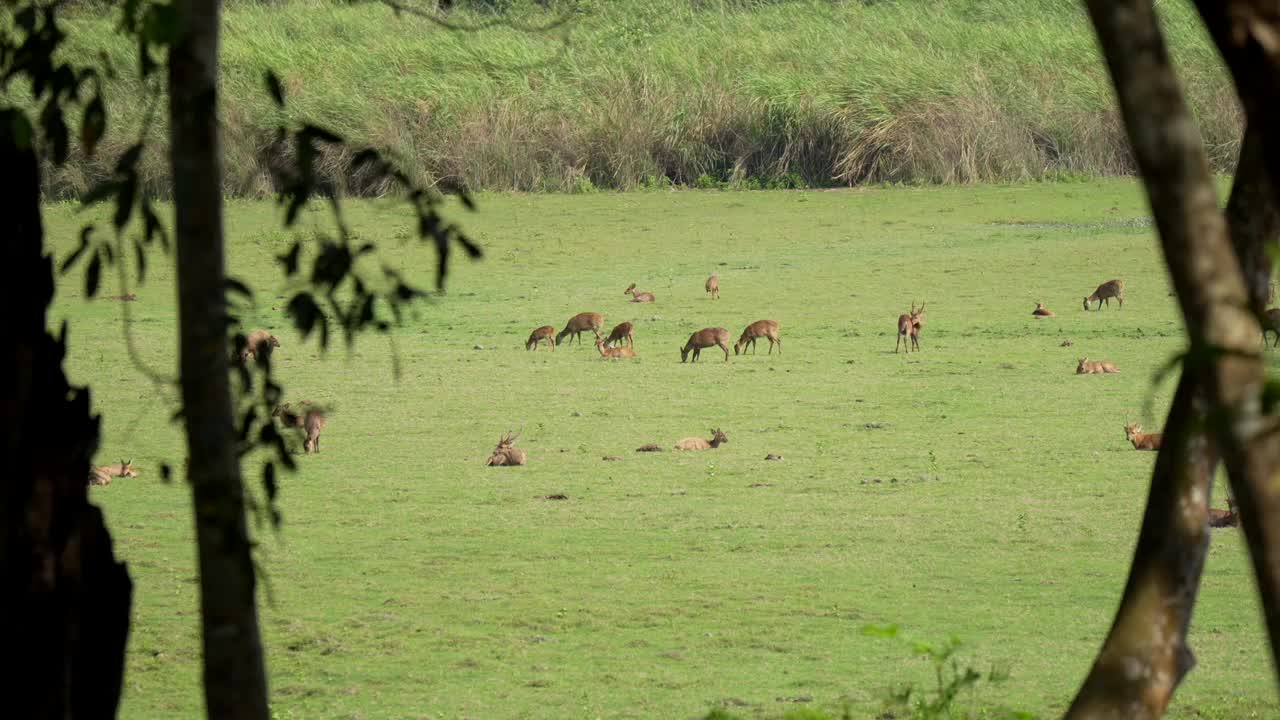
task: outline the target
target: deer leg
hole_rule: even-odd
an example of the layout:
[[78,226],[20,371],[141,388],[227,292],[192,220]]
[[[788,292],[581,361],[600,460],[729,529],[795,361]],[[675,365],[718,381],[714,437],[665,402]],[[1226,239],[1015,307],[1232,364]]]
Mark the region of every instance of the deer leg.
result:
[[725,362],[729,362],[729,350],[728,346],[724,343],[718,343],[718,346],[724,351],[725,357]]
[[780,355],[782,351],[781,341],[780,337],[776,337],[777,348]]
[[899,353],[899,347],[901,343],[902,335],[899,331],[896,335],[897,335],[895,345],[895,354]]

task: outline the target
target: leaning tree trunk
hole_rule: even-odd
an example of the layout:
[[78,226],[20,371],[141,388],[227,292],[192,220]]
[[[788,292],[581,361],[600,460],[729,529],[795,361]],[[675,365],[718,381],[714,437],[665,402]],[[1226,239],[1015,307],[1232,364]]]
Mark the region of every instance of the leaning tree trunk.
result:
[[203,628],[205,706],[210,717],[267,719],[268,711],[264,661],[256,609],[255,579],[245,515],[244,490],[238,462],[228,362],[220,147],[218,129],[218,39],[220,8],[218,0],[178,0],[179,29],[169,55],[170,124],[178,270],[181,383],[198,548]]
[[47,333],[46,309],[54,294],[52,258],[43,254],[37,157],[31,147],[16,147],[11,131],[13,110],[0,111],[0,165],[6,177],[0,183],[0,214],[7,226],[2,264],[19,288],[9,306],[6,340],[3,344],[5,479],[0,497],[0,629],[8,658],[0,689],[6,716],[29,718],[114,718],[122,687],[132,588],[125,565],[116,562],[101,512],[87,501],[89,464],[98,442],[98,419],[90,415],[89,390],[70,387],[62,368],[67,333],[57,340]]

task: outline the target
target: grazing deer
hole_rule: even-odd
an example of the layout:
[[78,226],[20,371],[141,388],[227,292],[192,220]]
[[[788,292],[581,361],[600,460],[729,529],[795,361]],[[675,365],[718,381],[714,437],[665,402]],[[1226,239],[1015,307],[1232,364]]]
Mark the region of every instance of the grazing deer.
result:
[[705,292],[711,295],[711,299],[718,299],[720,292],[718,274],[714,273],[706,280],[705,287]]
[[652,293],[637,291],[635,290],[636,284],[632,283],[624,292],[624,296],[628,294],[632,295],[632,302],[639,303],[645,303],[654,302],[656,298]]
[[897,325],[897,340],[895,344],[895,353],[898,353],[900,345],[905,345],[908,353],[914,348],[919,352],[919,335],[923,323],[924,303],[918,311],[913,300],[911,313],[900,315]]
[[1272,331],[1276,336],[1276,340],[1274,346],[1280,346],[1280,308],[1272,308],[1265,311],[1262,320],[1262,332],[1265,349],[1267,342],[1267,333]]
[[1219,509],[1211,508],[1208,509],[1208,525],[1212,528],[1237,527],[1239,523],[1239,514],[1234,497],[1229,494],[1227,498],[1228,510],[1224,511]]
[[678,450],[703,450],[717,448],[721,445],[728,442],[727,436],[719,429],[712,429],[713,436],[710,441],[704,439],[700,437],[691,437],[683,439],[676,443],[674,448]]
[[1086,358],[1080,358],[1077,369],[1077,374],[1101,374],[1120,373],[1118,369],[1113,363],[1106,361],[1090,361]]
[[522,466],[526,464],[527,458],[526,452],[513,446],[515,441],[519,436],[519,432],[514,435],[509,431],[500,437],[500,440],[492,454],[486,461],[485,466]]
[[632,322],[623,322],[614,327],[604,342],[606,348],[613,344],[621,345],[623,340],[627,341],[628,345],[634,346],[634,327]]
[[[301,413],[294,412],[288,402],[274,408],[272,415],[281,419],[283,426],[300,428],[305,432],[304,452],[308,454],[319,451],[320,432],[327,424],[323,411],[317,408],[308,407],[303,409]],[[304,401],[302,405],[310,405]]]
[[1131,442],[1135,450],[1159,450],[1162,443],[1162,433],[1143,433],[1140,425],[1135,423],[1129,423],[1124,426],[1126,439]]
[[1048,317],[1053,317],[1057,315],[1054,312],[1045,307],[1042,302],[1037,302],[1032,314],[1038,319]]
[[596,345],[601,355],[605,359],[612,359],[635,358],[636,354],[630,347],[621,347],[605,348],[605,340],[597,338]]
[[540,342],[545,340],[553,352],[555,348],[555,328],[549,325],[537,328],[531,334],[526,342],[526,350],[537,350]]
[[756,350],[756,342],[759,337],[766,337],[769,341],[769,355],[773,352],[775,342],[781,354],[781,343],[779,333],[779,322],[772,320],[759,320],[748,325],[744,330],[741,336],[734,346],[735,355],[744,353],[749,343],[754,354]]
[[581,343],[580,334],[588,330],[592,331],[598,340],[600,336],[600,331],[603,326],[604,318],[600,313],[590,312],[584,312],[570,318],[565,327],[556,336],[556,345],[561,344],[565,336],[572,335]]
[[138,477],[138,473],[131,460],[127,461],[123,460],[118,463],[92,468],[88,476],[88,485],[105,486],[111,484],[112,478],[117,477],[134,478]]
[[1097,309],[1101,309],[1104,300],[1109,308],[1109,299],[1114,297],[1118,300],[1121,310],[1123,306],[1123,291],[1124,285],[1122,280],[1117,279],[1113,279],[1098,286],[1092,295],[1084,298],[1084,309],[1088,312],[1090,302],[1097,301]]
[[717,327],[704,329],[693,333],[681,350],[682,364],[692,350],[694,363],[699,359],[701,349],[718,345],[725,353],[725,362],[729,362],[729,345],[730,335],[726,329]]

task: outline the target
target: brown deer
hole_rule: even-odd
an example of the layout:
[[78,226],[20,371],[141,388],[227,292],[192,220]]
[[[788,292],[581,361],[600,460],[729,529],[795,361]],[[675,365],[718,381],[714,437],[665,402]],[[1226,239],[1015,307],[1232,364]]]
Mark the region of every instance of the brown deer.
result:
[[1077,370],[1077,374],[1101,374],[1120,373],[1118,369],[1113,363],[1106,361],[1089,361],[1086,357],[1079,360]]
[[527,458],[526,452],[513,446],[515,441],[519,436],[519,432],[514,435],[509,431],[502,435],[492,454],[486,461],[485,466],[522,466],[526,464]]
[[743,331],[741,336],[734,346],[735,355],[744,353],[749,343],[754,354],[756,350],[756,340],[762,336],[769,340],[769,354],[771,354],[776,343],[779,353],[781,353],[781,343],[779,333],[779,322],[772,320],[759,320],[748,325]]
[[1057,314],[1045,307],[1043,303],[1037,301],[1036,307],[1033,311],[1032,315],[1038,319],[1048,317],[1053,317]]
[[717,448],[721,445],[728,442],[727,436],[719,429],[712,429],[713,438],[709,441],[699,437],[693,437],[685,438],[676,443],[674,448],[678,450],[703,450]]
[[[289,403],[285,403],[276,407],[272,415],[281,419],[282,424],[286,427],[293,427],[300,428],[305,432],[304,452],[308,454],[319,452],[320,433],[327,424],[323,411],[318,408],[310,407],[303,408],[301,412],[294,412]],[[302,405],[310,405],[310,402],[303,401]]]
[[537,350],[540,342],[545,340],[553,352],[555,348],[555,328],[549,325],[539,327],[533,331],[526,342],[526,350]]
[[705,292],[710,294],[712,300],[718,299],[720,291],[718,274],[714,273],[705,281]]
[[113,477],[137,478],[138,473],[131,460],[127,461],[122,460],[118,463],[92,468],[88,476],[88,484],[100,486],[110,485]]
[[702,329],[691,335],[688,341],[681,350],[682,363],[686,361],[690,352],[693,352],[693,363],[699,359],[701,349],[718,345],[725,353],[725,362],[729,362],[729,346],[730,336],[727,330],[723,328],[715,327]]
[[639,303],[647,303],[654,302],[656,298],[652,293],[637,291],[635,290],[636,284],[632,283],[624,292],[624,296],[628,294],[632,295],[632,302]]
[[604,348],[605,340],[597,338],[596,344],[601,356],[605,359],[613,359],[636,358],[636,353],[630,347],[622,347]]
[[1123,291],[1124,285],[1122,280],[1117,279],[1113,279],[1098,286],[1092,295],[1084,298],[1084,309],[1088,312],[1090,302],[1097,301],[1097,309],[1101,309],[1104,300],[1109,308],[1109,299],[1113,298],[1117,299],[1121,310],[1123,306]]
[[917,311],[913,300],[911,313],[900,315],[897,325],[897,341],[895,345],[895,353],[899,353],[899,346],[904,344],[909,354],[913,346],[919,352],[919,337],[923,322],[924,304]]
[[1280,308],[1272,308],[1266,310],[1262,318],[1262,332],[1265,349],[1267,342],[1267,333],[1271,332],[1276,335],[1276,339],[1275,343],[1272,347],[1280,346]]
[[1239,526],[1239,515],[1236,503],[1233,496],[1228,495],[1227,500],[1228,510],[1224,511],[1220,509],[1208,508],[1208,525],[1212,528],[1235,527]]
[[269,357],[275,347],[281,347],[278,339],[268,331],[262,330],[256,330],[249,333],[246,337],[246,344],[240,355],[240,363],[248,363],[260,357]]
[[1129,423],[1124,426],[1126,439],[1132,443],[1135,450],[1159,450],[1162,443],[1162,433],[1143,433],[1141,425],[1134,423]]
[[634,327],[632,322],[623,322],[614,327],[604,342],[606,348],[613,344],[621,345],[623,340],[626,340],[628,345],[634,346]]
[[565,327],[556,336],[556,345],[561,344],[565,337],[571,335],[581,343],[580,334],[588,330],[592,331],[596,338],[600,339],[600,331],[603,326],[604,318],[600,313],[590,312],[584,312],[570,318]]

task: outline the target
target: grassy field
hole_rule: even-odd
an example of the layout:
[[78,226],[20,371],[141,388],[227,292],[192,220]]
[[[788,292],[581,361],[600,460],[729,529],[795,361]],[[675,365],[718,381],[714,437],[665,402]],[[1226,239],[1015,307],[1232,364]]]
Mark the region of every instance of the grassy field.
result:
[[[277,359],[291,396],[334,406],[320,454],[299,458],[302,470],[283,484],[283,532],[263,531],[260,557],[269,580],[263,616],[276,718],[691,718],[719,706],[746,717],[777,717],[797,706],[873,717],[891,684],[931,682],[931,669],[900,643],[861,634],[864,624],[897,623],[913,638],[934,641],[957,635],[974,667],[1008,666],[1010,680],[963,697],[965,707],[1014,708],[1049,717],[1065,708],[1109,626],[1127,570],[1155,454],[1134,452],[1122,438],[1125,420],[1158,428],[1173,386],[1152,387],[1153,372],[1182,347],[1182,332],[1140,193],[1131,181],[1089,183],[819,192],[667,192],[573,196],[481,195],[481,212],[463,218],[489,252],[484,262],[457,265],[449,294],[425,305],[394,334],[404,376],[394,382],[389,347],[381,338],[323,356],[288,330],[280,312],[284,293],[270,259],[290,240],[267,203],[232,202],[228,212],[231,266],[260,290],[252,322],[282,337]],[[78,276],[62,281],[52,319],[70,319],[70,375],[92,386],[105,433],[100,462],[132,457],[144,475],[94,490],[137,585],[122,718],[192,717],[200,711],[197,595],[188,492],[158,479],[158,464],[183,457],[168,398],[134,371],[122,350],[120,304],[82,301]],[[1275,718],[1274,686],[1245,551],[1236,530],[1215,531],[1190,640],[1200,663],[1175,697],[1174,718]],[[587,310],[636,323],[638,360],[606,364],[588,344],[532,353],[522,348],[529,330]],[[678,348],[694,329],[720,325],[735,333],[761,317],[780,321],[786,353],[679,363]],[[158,263],[131,309],[148,364],[175,367],[175,300],[170,268]],[[412,277],[429,283],[434,256],[409,242],[409,218],[389,203],[353,204],[349,219]],[[928,302],[922,353],[894,354],[894,321],[915,299]],[[634,447],[708,432],[722,427],[730,443],[704,453],[637,454]],[[522,428],[528,467],[482,467],[501,431]],[[1112,276],[1126,282],[1125,309],[1083,313],[1081,297]],[[61,256],[73,248],[79,219],[68,205],[49,207],[49,236]],[[1076,376],[1077,357],[1116,361],[1119,375]],[[631,281],[658,296],[655,305],[632,305],[621,292]],[[722,300],[705,299],[702,283],[712,270],[721,274]],[[1039,299],[1060,315],[1037,323],[1029,314]]]
[[[459,2],[449,20],[465,27],[506,20],[533,27],[569,19],[554,31],[536,32],[498,25],[478,32],[451,32],[419,17],[397,16],[379,2],[316,0],[230,0],[223,18],[221,93],[227,192],[250,197],[271,193],[265,154],[281,117],[264,88],[263,71],[274,69],[286,88],[288,119],[321,123],[354,141],[392,149],[423,175],[492,190],[569,191],[661,185],[824,186],[871,182],[949,183],[1131,174],[1134,169],[1113,102],[1113,93],[1082,4],[1052,0],[897,0],[893,2],[682,0],[555,0],[546,12],[529,0]],[[104,52],[118,73],[108,87],[111,130],[98,156],[44,172],[51,197],[76,196],[112,170],[118,151],[131,144],[146,108],[137,76],[137,49],[116,31],[118,20],[91,3],[71,13],[69,59],[92,64]],[[1232,85],[1191,4],[1162,2],[1159,11],[1181,79],[1218,171],[1233,170],[1242,120]],[[161,152],[144,157],[141,168],[149,188],[168,193],[168,166]],[[333,153],[320,171],[342,178],[347,157]],[[352,191],[376,194],[380,188],[357,182]],[[431,0],[407,0],[410,7],[435,6]],[[167,134],[157,125],[154,141],[163,146]],[[475,6],[502,6],[497,17]]]

